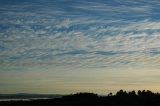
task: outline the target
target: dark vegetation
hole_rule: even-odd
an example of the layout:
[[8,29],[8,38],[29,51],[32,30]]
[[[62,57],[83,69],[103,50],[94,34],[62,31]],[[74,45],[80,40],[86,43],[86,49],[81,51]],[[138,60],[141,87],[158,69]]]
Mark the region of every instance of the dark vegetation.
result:
[[16,101],[0,102],[0,106],[160,106],[160,94],[158,93],[154,93],[148,90],[146,92],[145,90],[136,92],[134,91],[128,92],[121,90],[114,95],[111,94],[113,93],[110,93],[106,96],[98,96],[97,94],[89,93],[80,93],[69,95],[64,96],[60,98],[51,99],[41,100],[23,101]]

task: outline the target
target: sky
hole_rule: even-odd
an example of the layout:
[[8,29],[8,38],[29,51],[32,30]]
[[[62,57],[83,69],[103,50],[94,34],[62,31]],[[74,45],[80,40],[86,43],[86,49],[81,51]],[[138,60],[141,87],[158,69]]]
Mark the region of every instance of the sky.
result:
[[121,89],[130,90],[148,89],[153,91],[160,92],[160,7],[160,0],[0,0],[0,93],[29,93],[66,94],[80,92],[92,92],[100,94],[105,94],[109,92],[115,92]]

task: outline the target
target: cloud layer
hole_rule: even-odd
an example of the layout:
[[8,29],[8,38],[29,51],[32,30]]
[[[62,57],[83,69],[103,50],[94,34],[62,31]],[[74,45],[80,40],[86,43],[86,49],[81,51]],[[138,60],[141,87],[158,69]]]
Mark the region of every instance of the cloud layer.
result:
[[102,0],[91,0],[93,1],[85,0],[78,1],[72,0],[39,0],[29,1],[23,0],[20,2],[16,0],[12,1],[7,1],[3,0],[0,9],[0,72],[13,70],[16,71],[23,71],[36,69],[43,71],[39,68],[43,66],[52,71],[63,70],[67,71],[72,70],[88,70],[92,71],[97,69],[108,70],[116,68],[118,69],[122,67],[137,67],[143,69],[151,68],[156,70],[159,69],[160,59],[160,41],[159,43],[160,35],[159,8],[160,2],[156,0],[151,1],[147,0],[133,0],[135,1],[127,0],[114,0],[110,1]]

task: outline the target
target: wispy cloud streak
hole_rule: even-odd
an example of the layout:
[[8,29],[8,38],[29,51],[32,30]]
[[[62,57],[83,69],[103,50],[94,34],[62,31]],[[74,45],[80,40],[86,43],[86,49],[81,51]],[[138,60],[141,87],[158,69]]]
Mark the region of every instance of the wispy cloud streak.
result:
[[[150,69],[159,70],[160,58],[160,32],[159,9],[160,4],[158,0],[148,1],[150,0],[133,0],[135,1],[127,0],[114,0],[110,1],[100,0],[85,1],[85,0],[78,1],[72,0],[53,0],[55,1],[48,0],[20,1],[15,0],[13,1],[3,1],[0,5],[0,72],[13,71],[21,72],[19,71],[39,70],[41,71],[48,70],[56,73],[57,71],[64,72],[71,72],[73,75],[73,70],[89,70],[89,72],[96,72],[96,70],[111,70],[116,68],[118,70],[125,67],[127,69],[131,68]],[[116,79],[112,82],[116,82],[119,78]],[[114,75],[117,72],[113,71]]]

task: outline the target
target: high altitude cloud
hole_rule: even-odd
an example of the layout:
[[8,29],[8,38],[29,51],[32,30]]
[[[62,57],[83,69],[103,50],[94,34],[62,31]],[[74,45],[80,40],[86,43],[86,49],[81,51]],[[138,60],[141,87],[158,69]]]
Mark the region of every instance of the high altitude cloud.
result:
[[159,6],[160,4],[158,0],[148,1],[150,0],[113,0],[109,1],[105,0],[95,0],[89,1],[83,0],[79,1],[73,0],[42,0],[24,1],[20,2],[16,0],[7,2],[3,0],[2,4],[0,6],[0,67],[0,72],[15,70],[19,72],[29,70],[42,70],[42,66],[46,68],[45,70],[55,71],[60,70],[70,71],[73,70],[88,70],[94,72],[99,69],[106,70],[110,70],[114,68],[121,69],[121,67],[131,67],[145,69],[149,67],[156,70],[159,68],[160,60],[160,43],[159,41],[160,37]]

